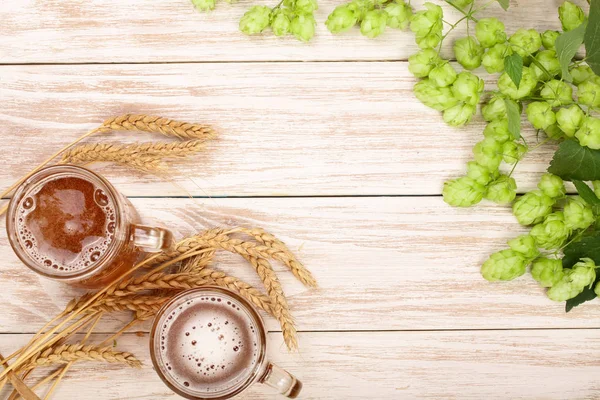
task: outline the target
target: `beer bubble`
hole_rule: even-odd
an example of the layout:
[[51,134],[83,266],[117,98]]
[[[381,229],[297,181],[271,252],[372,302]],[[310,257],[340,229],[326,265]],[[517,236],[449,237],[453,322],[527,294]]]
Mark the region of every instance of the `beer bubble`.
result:
[[97,205],[98,205],[102,207],[109,205],[109,201],[108,197],[105,192],[101,189],[96,189],[94,193],[94,199]]

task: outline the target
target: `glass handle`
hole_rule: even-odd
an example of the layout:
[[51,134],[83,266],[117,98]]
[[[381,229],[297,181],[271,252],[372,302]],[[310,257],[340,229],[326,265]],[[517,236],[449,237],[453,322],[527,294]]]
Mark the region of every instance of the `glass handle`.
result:
[[161,228],[138,225],[132,225],[132,238],[135,246],[141,249],[142,251],[150,253],[156,253],[169,248],[172,242],[172,233],[168,230]]
[[302,382],[283,369],[269,362],[265,375],[260,382],[265,384],[275,389],[280,394],[292,399],[297,398],[302,389]]

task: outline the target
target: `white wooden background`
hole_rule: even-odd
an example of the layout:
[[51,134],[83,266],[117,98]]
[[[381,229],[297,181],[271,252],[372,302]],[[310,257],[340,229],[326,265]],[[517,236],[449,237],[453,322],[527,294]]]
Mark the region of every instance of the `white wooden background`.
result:
[[[145,113],[214,124],[221,135],[193,160],[177,166],[167,180],[106,166],[100,170],[131,198],[146,221],[166,225],[182,236],[208,227],[240,225],[261,226],[283,238],[315,273],[321,288],[307,291],[282,269],[281,276],[300,329],[300,353],[285,352],[276,322],[269,319],[271,357],[305,382],[304,399],[409,399],[413,398],[526,399],[592,399],[600,397],[600,302],[592,302],[565,315],[563,304],[552,303],[528,276],[508,283],[489,284],[480,277],[478,268],[488,254],[505,246],[505,241],[522,231],[507,208],[487,203],[469,210],[449,208],[439,197],[444,180],[462,173],[472,146],[481,137],[482,121],[477,119],[466,130],[446,127],[438,113],[421,105],[412,95],[413,78],[407,71],[406,57],[416,51],[412,33],[390,31],[374,41],[365,39],[355,30],[339,36],[329,35],[322,23],[338,1],[320,0],[318,34],[311,44],[267,36],[248,38],[236,31],[239,18],[252,2],[244,0],[234,6],[221,2],[212,14],[196,13],[188,0],[4,0],[0,2],[0,128],[3,152],[0,162],[0,188],[6,187],[45,157],[110,116],[125,113]],[[36,276],[21,265],[2,234],[0,238],[0,352],[7,354],[20,346],[77,292]],[[119,346],[138,355],[146,364],[141,371],[84,363],[71,370],[54,397],[58,399],[160,399],[173,397],[156,376],[148,360],[147,339],[131,334],[119,339]],[[510,33],[522,26],[540,29],[559,28],[555,12],[561,0],[513,0],[508,15],[493,4],[485,14],[502,16]],[[549,145],[528,156],[515,173],[521,192],[533,188],[554,149]],[[252,272],[234,257],[222,257],[220,267],[258,284]],[[107,336],[126,320],[117,316],[98,327],[98,335]],[[276,399],[266,389],[255,387],[241,399]],[[136,134],[107,134],[103,138],[122,141],[140,140]],[[449,21],[459,15],[444,5]]]

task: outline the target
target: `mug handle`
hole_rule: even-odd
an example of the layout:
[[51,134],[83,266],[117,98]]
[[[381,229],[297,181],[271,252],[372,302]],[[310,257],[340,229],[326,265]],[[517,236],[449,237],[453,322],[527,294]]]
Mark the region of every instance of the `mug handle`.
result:
[[302,382],[286,371],[272,363],[268,362],[267,369],[265,374],[259,382],[267,385],[276,390],[280,394],[292,399],[297,398],[301,391],[303,386]]
[[157,253],[169,248],[172,243],[172,233],[168,230],[162,228],[152,227],[141,225],[132,225],[131,229],[132,239],[135,246],[148,253]]

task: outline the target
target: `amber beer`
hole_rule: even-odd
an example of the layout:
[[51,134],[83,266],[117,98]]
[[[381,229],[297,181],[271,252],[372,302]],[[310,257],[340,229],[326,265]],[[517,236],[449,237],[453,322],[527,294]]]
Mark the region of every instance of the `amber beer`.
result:
[[262,321],[256,310],[245,300],[233,292],[217,287],[202,287],[187,291],[170,300],[158,313],[151,333],[150,348],[151,356],[156,370],[163,381],[175,392],[181,396],[193,400],[216,399],[228,399],[243,392],[256,382],[264,383],[274,388],[281,394],[290,398],[296,398],[300,393],[302,386],[301,382],[287,372],[266,360],[266,332]]
[[134,265],[143,252],[159,251],[169,245],[171,236],[166,230],[138,225],[139,216],[129,201],[118,193],[110,183],[100,176],[84,168],[72,166],[54,166],[40,170],[24,182],[16,191],[10,203],[7,215],[7,229],[9,240],[15,252],[26,265],[37,273],[50,278],[92,288],[104,286],[123,274]]

